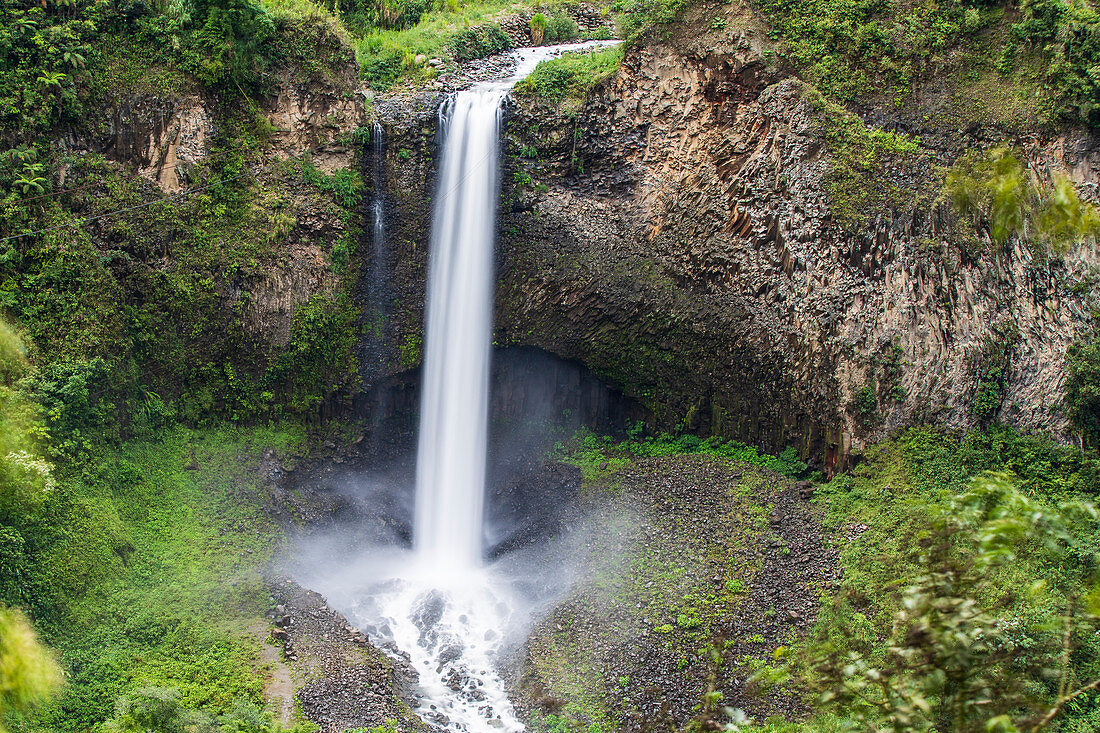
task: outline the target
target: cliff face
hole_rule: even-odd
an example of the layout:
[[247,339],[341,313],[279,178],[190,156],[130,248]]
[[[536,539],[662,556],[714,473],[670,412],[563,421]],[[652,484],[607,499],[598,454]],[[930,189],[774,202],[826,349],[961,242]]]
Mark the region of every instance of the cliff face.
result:
[[[534,346],[581,363],[648,409],[653,429],[680,429],[734,437],[777,452],[790,444],[833,467],[850,452],[904,424],[927,421],[961,428],[995,417],[1022,427],[1067,434],[1059,407],[1065,350],[1089,329],[1095,253],[1081,248],[1055,258],[1038,245],[1017,242],[1001,250],[969,222],[958,221],[939,196],[939,170],[969,148],[1007,141],[1022,148],[1033,170],[1066,174],[1094,201],[1100,176],[1100,139],[1079,130],[962,125],[956,116],[927,114],[945,95],[933,86],[911,106],[862,109],[863,118],[833,105],[771,61],[766,30],[744,11],[729,8],[719,24],[698,9],[629,50],[620,73],[581,99],[552,103],[519,94],[508,106],[504,189],[498,229],[497,346]],[[252,345],[241,363],[261,364],[294,340],[296,313],[313,301],[351,294],[320,330],[361,342],[359,372],[368,388],[419,365],[429,232],[435,172],[438,94],[368,96],[360,93],[350,60],[328,80],[301,80],[288,70],[258,107],[265,131],[258,145],[265,161],[250,203],[257,232],[272,232],[260,253],[223,253],[198,263],[187,260],[186,233],[169,232],[161,258],[134,245],[132,254],[153,271],[211,271],[229,343],[239,334]],[[173,96],[136,91],[119,94],[96,134],[67,140],[68,149],[99,151],[172,195],[188,187],[189,171],[224,155],[228,117],[216,102],[185,90]],[[327,175],[362,164],[366,201],[381,190],[386,238],[373,243],[363,209],[353,212],[273,164],[308,152],[314,168]],[[375,119],[385,128],[381,151],[354,133]],[[338,265],[333,242],[355,238],[347,264]],[[111,231],[93,226],[90,233],[99,250],[110,249]],[[323,337],[306,344],[323,360]]]
[[[127,377],[100,388],[99,394],[118,389],[113,401],[156,399],[168,413],[196,421],[215,415],[244,419],[284,411],[310,414],[334,395],[347,394],[357,386],[356,350],[361,332],[356,298],[362,256],[360,152],[355,142],[367,115],[351,50],[334,42],[330,54],[310,74],[289,62],[248,95],[221,97],[171,69],[153,68],[106,91],[82,120],[57,135],[49,164],[55,178],[52,193],[36,198],[20,219],[9,205],[6,215],[27,233],[11,240],[2,279],[4,306],[39,350],[45,365],[71,358],[94,373],[98,357]],[[32,215],[57,226],[33,232]]]
[[[836,126],[864,129],[863,120],[826,104],[814,90],[770,67],[750,22],[737,31],[699,32],[706,20],[690,16],[667,37],[629,51],[620,73],[579,106],[519,98],[511,109],[509,173],[499,244],[498,341],[535,345],[584,362],[651,408],[659,425],[727,435],[778,450],[792,444],[833,466],[851,451],[901,425],[925,420],[963,428],[994,416],[1023,428],[1065,433],[1067,424],[1059,409],[1065,352],[1090,326],[1091,273],[1096,252],[1078,248],[1061,258],[1050,257],[1040,246],[1017,242],[1001,251],[937,199],[936,166],[949,165],[967,147],[1006,139],[1003,130],[917,129],[899,113],[880,121],[911,133],[898,144],[905,152],[851,181],[839,180]],[[1066,173],[1094,200],[1100,178],[1100,137],[1073,130],[1042,130],[1016,137],[1034,168]],[[991,407],[974,409],[982,387]]]

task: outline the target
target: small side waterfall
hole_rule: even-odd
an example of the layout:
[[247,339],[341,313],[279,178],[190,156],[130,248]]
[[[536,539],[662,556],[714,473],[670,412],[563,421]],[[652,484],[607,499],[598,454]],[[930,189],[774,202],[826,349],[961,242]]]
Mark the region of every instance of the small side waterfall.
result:
[[380,285],[385,275],[385,268],[377,266],[385,257],[384,197],[385,193],[384,176],[384,131],[380,123],[375,122],[372,128],[371,139],[373,158],[373,169],[372,173],[373,193],[371,204],[372,228],[372,260],[376,266],[372,268],[372,285]]
[[[366,260],[362,281],[365,287],[365,307],[364,312],[361,373],[367,387],[375,386],[381,374],[381,366],[384,362],[386,353],[386,325],[390,316],[392,296],[389,284],[390,268],[385,225],[385,157],[384,130],[381,124],[374,122],[370,138],[370,156],[364,156],[365,162],[369,164],[370,197],[369,206],[365,214],[370,221],[370,256]],[[373,441],[377,439],[378,426],[377,421],[371,433]]]
[[498,143],[503,90],[491,88],[460,92],[439,111],[444,151],[432,229],[428,284],[425,357],[423,367],[421,409],[416,481],[415,550],[424,562],[443,568],[470,568],[480,565],[487,439],[490,343],[492,314],[494,228],[499,182]]

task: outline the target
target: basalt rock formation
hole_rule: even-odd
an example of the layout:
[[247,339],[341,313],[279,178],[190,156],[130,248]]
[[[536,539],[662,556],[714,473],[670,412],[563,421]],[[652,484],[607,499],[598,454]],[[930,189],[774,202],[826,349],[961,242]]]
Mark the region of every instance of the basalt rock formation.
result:
[[[1100,171],[1100,141],[1096,133],[1065,127],[1005,127],[952,115],[948,95],[933,82],[900,109],[889,100],[853,112],[835,106],[774,61],[765,27],[746,10],[729,7],[718,24],[700,7],[630,46],[620,71],[581,98],[550,101],[519,92],[507,106],[505,181],[498,224],[496,344],[534,347],[582,364],[645,409],[650,428],[724,435],[777,451],[792,445],[817,463],[839,468],[849,453],[907,423],[931,422],[961,429],[992,418],[1073,438],[1060,406],[1065,351],[1089,329],[1095,252],[1082,245],[1059,257],[1028,241],[996,246],[981,227],[959,219],[942,198],[939,171],[969,149],[1007,142],[1020,147],[1035,175],[1066,174],[1086,199],[1096,200]],[[385,246],[371,248],[364,204],[358,224],[273,166],[261,170],[254,210],[274,234],[263,259],[213,281],[229,345],[215,359],[254,369],[270,363],[291,339],[297,312],[315,299],[358,291],[357,339],[373,338],[355,376],[339,388],[382,388],[420,364],[428,235],[435,186],[439,91],[379,95],[359,90],[349,57],[320,82],[288,69],[258,106],[270,130],[262,145],[265,160],[308,157],[325,174],[360,164],[367,192],[383,187]],[[108,162],[141,172],[163,196],[186,188],[192,166],[208,164],[224,118],[214,101],[183,88],[173,95],[121,89],[94,130],[66,137],[67,150],[100,152]],[[852,173],[835,130],[867,130],[898,132],[899,149]],[[120,247],[151,272],[174,265],[168,244],[161,255],[123,243]],[[347,266],[337,266],[332,243],[349,235],[349,225],[359,229]],[[376,121],[383,126],[382,158],[355,133]],[[106,222],[89,227],[97,251],[114,251]],[[125,288],[139,287],[127,273],[114,273]],[[415,394],[401,402],[414,410]]]
[[[737,438],[777,452],[790,444],[830,468],[842,465],[850,452],[902,425],[926,421],[961,429],[995,417],[1020,427],[1070,435],[1059,406],[1065,350],[1090,328],[1089,274],[1096,256],[1086,245],[1059,257],[1028,241],[996,247],[985,232],[956,217],[939,193],[939,167],[949,165],[967,149],[1007,140],[1022,147],[1033,170],[1069,175],[1085,198],[1096,200],[1100,171],[1100,136],[1073,128],[1005,131],[991,125],[963,130],[943,122],[920,125],[921,109],[894,111],[884,105],[868,110],[865,118],[920,142],[906,153],[844,185],[830,125],[866,126],[864,119],[826,103],[815,90],[767,61],[767,37],[751,19],[732,17],[727,29],[698,32],[706,26],[697,9],[666,33],[630,47],[620,73],[579,100],[552,102],[518,94],[509,110],[507,172],[499,225],[496,337],[499,344],[532,345],[583,363],[650,409],[654,428],[676,428]],[[417,202],[398,217],[405,227],[397,254],[408,311],[397,328],[406,335],[418,329],[419,279],[425,251],[425,164],[394,161],[395,190]],[[422,114],[414,124],[392,125],[393,150],[430,152],[431,117]],[[982,385],[996,399],[991,411],[974,409]],[[921,103],[939,100],[934,88]]]

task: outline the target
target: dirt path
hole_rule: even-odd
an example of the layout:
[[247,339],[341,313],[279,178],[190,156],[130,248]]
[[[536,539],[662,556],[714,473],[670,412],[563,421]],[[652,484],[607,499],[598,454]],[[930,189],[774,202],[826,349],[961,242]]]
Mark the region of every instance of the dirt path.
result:
[[262,668],[264,676],[264,696],[269,708],[275,711],[277,719],[283,727],[290,727],[294,722],[295,683],[290,667],[284,662],[282,646],[269,643],[271,627],[268,623],[256,622],[249,628],[249,632],[259,643]]

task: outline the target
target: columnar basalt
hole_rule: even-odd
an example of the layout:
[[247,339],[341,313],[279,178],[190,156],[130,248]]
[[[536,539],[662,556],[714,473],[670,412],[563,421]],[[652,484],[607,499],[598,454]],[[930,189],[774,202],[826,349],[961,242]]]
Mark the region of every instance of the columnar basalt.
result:
[[[936,145],[918,148],[897,166],[859,180],[856,217],[845,217],[827,132],[829,110],[815,90],[769,66],[752,30],[692,35],[701,25],[689,21],[666,39],[632,48],[619,75],[578,103],[519,98],[509,122],[513,190],[501,226],[498,340],[533,345],[582,361],[652,409],[657,426],[723,434],[779,451],[790,444],[831,467],[841,464],[849,452],[901,425],[924,420],[961,428],[977,423],[973,404],[992,354],[1005,364],[996,417],[1021,427],[1069,434],[1059,406],[1065,350],[1089,328],[1088,290],[1079,284],[1096,259],[1086,247],[1055,258],[1036,244],[1015,242],[1000,250],[985,237],[977,251],[964,245],[965,227],[938,196],[937,166],[948,165],[969,145],[989,144],[999,133],[989,129],[983,138],[929,133]],[[1021,143],[1034,168],[1068,173],[1086,197],[1095,195],[1100,173],[1100,138],[1081,132],[1036,133]],[[845,124],[864,125],[853,114]]]

